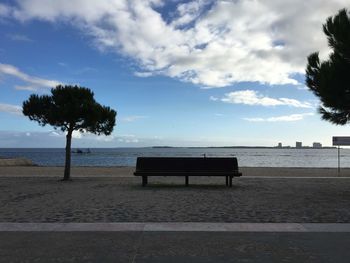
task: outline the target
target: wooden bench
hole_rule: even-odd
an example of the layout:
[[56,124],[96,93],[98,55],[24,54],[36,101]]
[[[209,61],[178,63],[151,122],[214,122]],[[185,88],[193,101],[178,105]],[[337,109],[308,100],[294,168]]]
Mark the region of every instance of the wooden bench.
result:
[[134,173],[135,176],[142,176],[142,186],[146,186],[148,182],[148,176],[185,176],[186,187],[189,185],[189,176],[222,176],[226,178],[226,186],[232,187],[232,181],[233,177],[238,177],[242,175],[239,171],[238,166],[237,158],[231,157],[227,158],[209,157],[200,158],[194,157],[137,157],[136,171]]

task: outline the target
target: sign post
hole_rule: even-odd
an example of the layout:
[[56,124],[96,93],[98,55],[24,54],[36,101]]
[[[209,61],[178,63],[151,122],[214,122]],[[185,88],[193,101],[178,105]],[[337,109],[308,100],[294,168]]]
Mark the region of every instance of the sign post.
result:
[[340,146],[350,146],[350,137],[346,136],[332,136],[333,146],[338,146],[338,174],[340,174]]
[[340,173],[340,146],[338,146],[338,176]]

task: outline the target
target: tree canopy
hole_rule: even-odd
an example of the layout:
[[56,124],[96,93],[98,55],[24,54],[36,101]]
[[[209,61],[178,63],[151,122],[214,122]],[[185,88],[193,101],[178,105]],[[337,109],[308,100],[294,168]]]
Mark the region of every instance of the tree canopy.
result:
[[346,125],[350,120],[350,18],[346,9],[342,9],[333,17],[329,17],[323,27],[324,32],[327,37],[329,46],[332,50],[328,60],[320,61],[319,54],[318,52],[311,54],[308,58],[308,64],[306,70],[306,83],[309,88],[321,101],[321,106],[319,107],[319,111],[323,119],[338,125]]
[[27,101],[23,102],[23,114],[29,117],[30,120],[37,121],[42,127],[48,124],[63,131],[76,130],[90,132],[96,134],[102,134],[109,135],[113,130],[115,123],[116,112],[108,107],[102,106],[95,101],[93,92],[87,88],[75,86],[61,86],[61,85],[51,90],[52,95],[40,95],[32,94]]
[[88,132],[100,135],[100,134],[109,135],[111,134],[115,125],[116,111],[108,107],[101,105],[95,101],[93,92],[87,88],[76,86],[62,86],[60,85],[51,90],[51,95],[40,95],[32,94],[29,99],[23,102],[23,114],[31,120],[37,121],[41,126],[50,125],[57,129],[67,133],[65,173],[64,176],[64,180],[68,180],[70,176],[71,142],[73,131]]

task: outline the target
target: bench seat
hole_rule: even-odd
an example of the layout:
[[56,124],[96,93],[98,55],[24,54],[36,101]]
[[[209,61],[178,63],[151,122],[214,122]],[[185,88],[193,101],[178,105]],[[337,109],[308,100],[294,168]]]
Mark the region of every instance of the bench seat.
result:
[[153,171],[148,171],[146,172],[134,172],[134,175],[137,176],[182,176],[186,175],[191,176],[230,176],[230,175],[235,176],[240,176],[243,174],[236,172],[209,172],[205,171],[193,172],[182,172],[176,171],[178,172],[161,171],[157,171],[151,172]]
[[185,176],[187,186],[189,183],[189,176],[222,176],[226,178],[226,185],[232,186],[232,178],[242,176],[238,169],[238,163],[236,158],[232,157],[227,157],[223,158],[217,157],[202,158],[194,157],[138,157],[137,160],[136,170],[134,173],[135,176],[142,176],[142,186],[147,185],[149,176]]

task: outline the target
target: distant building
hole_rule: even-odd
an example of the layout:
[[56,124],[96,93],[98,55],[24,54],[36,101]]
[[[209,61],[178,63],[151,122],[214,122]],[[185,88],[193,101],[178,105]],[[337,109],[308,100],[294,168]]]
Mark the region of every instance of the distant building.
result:
[[313,144],[313,148],[322,148],[322,144],[318,142],[314,142]]
[[278,143],[277,149],[278,148],[282,148],[282,143]]
[[302,148],[302,142],[296,142],[296,146],[294,147],[298,148]]

